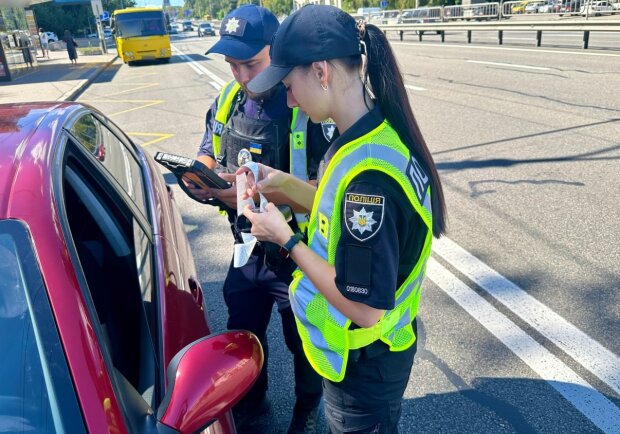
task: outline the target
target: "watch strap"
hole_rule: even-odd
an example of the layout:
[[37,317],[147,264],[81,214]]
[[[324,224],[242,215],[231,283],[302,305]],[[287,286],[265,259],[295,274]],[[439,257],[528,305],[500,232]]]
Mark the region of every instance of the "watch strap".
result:
[[304,237],[303,233],[299,232],[293,234],[287,242],[281,247],[280,252],[282,256],[287,257],[289,256],[291,251],[297,243],[303,239]]

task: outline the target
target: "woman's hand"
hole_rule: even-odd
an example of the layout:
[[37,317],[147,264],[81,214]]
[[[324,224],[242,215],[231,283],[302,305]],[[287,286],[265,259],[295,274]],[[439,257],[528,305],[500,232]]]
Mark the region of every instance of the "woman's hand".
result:
[[259,163],[256,163],[259,169],[258,176],[259,180],[257,183],[252,172],[246,167],[242,167],[237,170],[236,174],[240,174],[247,173],[247,190],[242,199],[246,199],[249,197],[253,197],[257,192],[266,193],[277,192],[281,190],[287,178],[292,175]]
[[292,229],[290,228],[283,215],[273,203],[268,203],[264,212],[258,213],[252,211],[248,204],[243,211],[243,215],[249,220],[252,225],[251,230],[251,234],[255,236],[258,240],[272,242],[283,246],[289,239],[293,233]]

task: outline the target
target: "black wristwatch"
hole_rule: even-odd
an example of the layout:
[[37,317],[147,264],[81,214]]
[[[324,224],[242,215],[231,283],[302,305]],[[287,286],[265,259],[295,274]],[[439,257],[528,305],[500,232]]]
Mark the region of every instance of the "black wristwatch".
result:
[[303,233],[299,232],[298,232],[294,234],[293,234],[289,240],[281,247],[280,246],[279,252],[282,257],[287,258],[290,256],[291,251],[297,243],[303,239],[304,237]]

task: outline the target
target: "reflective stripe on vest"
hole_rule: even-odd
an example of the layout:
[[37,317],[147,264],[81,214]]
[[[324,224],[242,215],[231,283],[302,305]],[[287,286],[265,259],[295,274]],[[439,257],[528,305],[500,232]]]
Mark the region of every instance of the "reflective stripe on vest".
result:
[[221,157],[221,136],[230,116],[234,100],[241,87],[239,83],[233,80],[226,84],[222,90],[218,99],[217,110],[215,116],[215,120],[212,137],[213,149],[216,160],[220,161]]
[[[306,137],[307,133],[308,117],[296,107],[292,111],[292,116],[290,140],[290,173],[296,177],[304,181],[308,182],[307,145]],[[300,229],[305,232],[309,216],[307,213],[295,213],[296,220]]]
[[[307,134],[308,117],[296,107],[292,111],[292,116],[290,140],[290,173],[303,181],[308,181],[307,154],[306,148],[307,144],[306,138]],[[216,160],[220,161],[221,157],[221,136],[231,114],[235,98],[241,87],[234,79],[224,86],[218,99],[217,109],[212,137],[213,149]],[[296,220],[300,229],[305,232],[309,216],[305,213],[295,213]]]
[[430,255],[432,238],[432,219],[429,180],[418,163],[388,123],[384,121],[379,127],[339,149],[330,161],[317,191],[309,223],[309,246],[321,257],[334,266],[336,249],[340,237],[341,217],[344,193],[353,178],[367,170],[381,171],[395,180],[405,193],[413,210],[420,215],[426,226],[427,232],[420,258],[407,278],[395,293],[395,308],[385,312],[381,319],[372,327],[349,330],[351,322],[327,301],[300,270],[296,270],[290,288],[290,298],[305,352],[311,364],[320,375],[334,382],[343,381],[350,350],[363,347],[379,339],[389,346],[391,351],[401,351],[410,347],[416,339],[410,322],[416,317],[427,260]]

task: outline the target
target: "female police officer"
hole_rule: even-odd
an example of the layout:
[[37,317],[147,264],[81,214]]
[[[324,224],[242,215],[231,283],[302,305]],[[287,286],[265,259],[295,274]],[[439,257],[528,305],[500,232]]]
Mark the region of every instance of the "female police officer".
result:
[[[324,123],[312,123],[296,109],[292,111],[286,104],[286,90],[282,86],[261,94],[253,94],[247,90],[246,84],[269,64],[269,45],[279,25],[277,18],[267,9],[249,3],[229,12],[222,22],[219,41],[206,52],[224,55],[234,77],[223,89],[207,113],[205,134],[198,153],[198,159],[212,169],[219,163],[228,171],[233,172],[245,161],[257,161],[288,172],[305,181],[315,179],[319,162],[335,133],[334,128]],[[294,264],[289,260],[283,262],[277,273],[268,264],[269,253],[257,246],[244,266],[235,268],[231,262],[224,285],[223,292],[229,315],[227,326],[231,329],[247,329],[256,334],[263,345],[266,361],[268,357],[267,329],[275,301],[281,316],[285,343],[293,355],[296,400],[288,433],[314,433],[316,415],[322,393],[321,379],[305,359],[288,298],[288,289]],[[253,388],[233,410],[237,427],[242,432],[265,431],[260,415],[268,411],[267,390],[268,382],[266,365]],[[190,189],[195,196],[206,199],[212,195],[228,206],[228,217],[236,239],[240,239],[236,221],[236,188],[220,190],[204,191]],[[301,226],[306,218],[304,212],[297,220]]]
[[433,235],[440,236],[445,230],[445,205],[438,173],[412,112],[396,61],[387,40],[377,27],[355,22],[351,16],[332,6],[308,5],[292,14],[280,26],[271,47],[271,65],[248,84],[252,92],[262,92],[282,81],[287,88],[288,104],[297,106],[315,122],[331,116],[342,135],[331,144],[320,165],[318,187],[305,184],[278,170],[259,164],[258,181],[247,193],[278,191],[311,210],[307,246],[291,230],[272,203],[263,214],[253,213],[247,208],[244,213],[252,223],[252,232],[257,238],[279,243],[299,266],[289,290],[291,302],[306,355],[314,369],[324,377],[325,410],[331,432],[396,432],[401,410],[401,402],[415,354],[415,318]]

